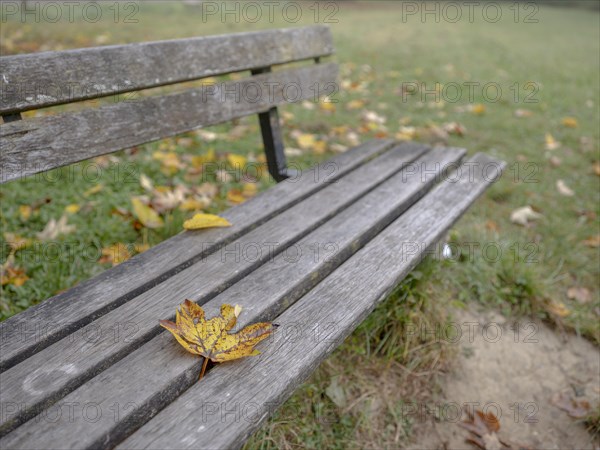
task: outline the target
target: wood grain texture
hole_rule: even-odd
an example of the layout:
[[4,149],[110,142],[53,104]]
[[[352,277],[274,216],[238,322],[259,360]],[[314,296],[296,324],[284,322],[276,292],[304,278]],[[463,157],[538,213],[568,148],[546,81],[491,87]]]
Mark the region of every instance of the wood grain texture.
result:
[[232,223],[232,227],[205,230],[200,232],[183,232],[77,286],[0,323],[0,372],[7,369],[134,297],[212,253],[312,194],[334,182],[376,156],[388,150],[394,143],[390,140],[370,141],[315,167],[301,172],[293,179],[282,182],[242,204],[234,207],[220,214]]
[[324,91],[326,85],[336,81],[338,68],[334,62],[261,74],[241,80],[186,90],[181,92],[74,112],[65,113],[0,124],[0,182],[5,182],[91,158],[210,125],[218,124],[251,114],[264,112],[277,105],[316,97],[315,85],[319,85],[319,92]]
[[[301,299],[280,315],[276,320],[280,325],[275,336],[261,344],[262,354],[258,357],[218,365],[206,375],[202,382],[195,384],[117,447],[121,449],[152,448],[235,448],[240,446],[273,412],[364,319],[374,308],[422,258],[426,250],[436,243],[492,181],[491,171],[485,174],[485,166],[502,167],[501,163],[483,155],[477,155],[469,161],[472,166],[462,166],[461,177],[455,182],[445,181],[412,207]],[[419,247],[420,251],[413,251],[413,246]]]
[[[247,233],[224,247],[131,300],[2,373],[1,401],[5,403],[24,405],[14,416],[0,416],[0,433],[4,434],[34,415],[36,411],[55,402],[98,373],[108,367],[160,332],[157,319],[173,318],[176,306],[188,298],[204,303],[218,294],[343,210],[426,151],[427,147],[415,144],[403,144],[364,165]],[[122,337],[115,338],[115,329],[122,330]],[[260,248],[260,253],[251,253]]]
[[[243,307],[243,324],[275,318],[396,218],[427,191],[435,181],[434,177],[422,177],[423,169],[441,174],[444,168],[459,161],[465,151],[458,149],[436,149],[424,155],[409,168],[389,179],[295,244],[293,253],[280,254],[208,302],[204,307],[208,317],[217,314],[222,303],[239,304]],[[52,410],[57,410],[58,405],[76,404],[73,415],[65,415],[54,421],[44,420],[51,415],[49,411],[45,411],[0,440],[1,448],[89,448],[112,447],[197,381],[200,360],[182,351],[169,333],[163,332],[53,405]],[[113,414],[103,414],[97,421],[86,420],[83,405],[93,404],[103,411],[111,411],[121,406],[119,420],[115,422]]]
[[333,53],[333,45],[330,30],[325,26],[312,26],[300,28],[282,29],[175,40],[47,52],[0,57],[0,114],[16,112],[143,89],[213,76],[329,55]]

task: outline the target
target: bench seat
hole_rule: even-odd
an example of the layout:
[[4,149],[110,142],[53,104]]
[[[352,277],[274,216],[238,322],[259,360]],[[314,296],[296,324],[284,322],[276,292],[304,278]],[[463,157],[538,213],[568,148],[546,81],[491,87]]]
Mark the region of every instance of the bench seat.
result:
[[[222,214],[233,224],[230,228],[185,232],[68,291],[2,323],[2,385],[1,448],[238,448],[289,396],[436,244],[469,206],[500,174],[502,163],[480,153],[463,164],[464,150],[455,148],[430,148],[422,144],[373,140],[308,171],[304,171]],[[275,334],[259,345],[262,355],[212,366],[201,381],[197,381],[202,359],[186,352],[167,331],[159,327],[158,319],[173,319],[176,308],[186,298],[198,302],[211,318],[223,303],[238,304],[243,308],[235,330],[258,321],[273,321],[279,325]],[[51,330],[37,337],[31,323]]]

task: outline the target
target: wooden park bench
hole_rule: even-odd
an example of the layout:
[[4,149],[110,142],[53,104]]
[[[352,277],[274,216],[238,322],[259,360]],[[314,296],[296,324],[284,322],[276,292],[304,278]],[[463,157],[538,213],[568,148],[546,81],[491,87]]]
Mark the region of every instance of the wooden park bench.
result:
[[[323,87],[336,81],[337,65],[322,59],[334,53],[329,29],[320,25],[308,27],[3,57],[1,61],[2,114],[0,166],[4,182],[247,115],[258,114],[270,173],[279,183],[251,199],[222,213],[233,226],[181,233],[115,267],[1,323],[0,381],[1,397],[0,448],[220,448],[240,446],[274,411],[434,247],[474,200],[499,176],[502,163],[480,153],[463,164],[464,150],[377,139],[353,148],[310,170],[287,171],[277,107],[291,100],[313,99],[316,85]],[[279,326],[275,334],[259,345],[262,355],[212,366],[198,383],[201,359],[188,353],[159,324],[159,319],[173,318],[176,308],[186,297],[203,306],[208,318],[218,313],[221,303],[240,304],[243,308],[236,329],[258,321],[275,321]],[[200,85],[170,94],[143,96],[135,100],[23,119],[23,111],[249,70],[248,76],[219,84],[210,92]],[[221,93],[261,87],[263,94],[232,97]]]

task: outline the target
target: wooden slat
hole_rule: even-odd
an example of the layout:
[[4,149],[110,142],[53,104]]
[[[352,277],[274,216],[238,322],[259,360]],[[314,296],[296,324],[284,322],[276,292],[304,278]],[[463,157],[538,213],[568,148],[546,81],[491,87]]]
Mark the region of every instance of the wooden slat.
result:
[[333,54],[332,36],[327,26],[310,27],[273,30],[165,41],[152,42],[10,56],[0,58],[0,114],[10,113],[159,86],[306,59]]
[[[263,423],[276,405],[281,405],[301,382],[360,324],[373,309],[423,257],[423,252],[415,253],[407,250],[409,245],[415,244],[425,249],[436,243],[469,206],[489,185],[492,171],[481,172],[489,164],[498,167],[499,163],[483,155],[478,155],[470,161],[475,166],[463,166],[460,182],[443,182],[312,290],[277,318],[279,326],[275,338],[261,346],[261,356],[216,366],[200,383],[195,384],[117,447],[122,449],[145,448],[237,448]],[[253,315],[240,316],[242,326],[254,321]]]
[[0,323],[0,372],[7,369],[109,311],[215,251],[288,208],[355,169],[390,148],[394,142],[389,140],[374,140],[352,149],[323,164],[301,172],[297,178],[282,182],[242,204],[220,214],[232,223],[231,227],[206,230],[199,232],[183,232],[119,265],[58,295]]
[[0,182],[5,182],[62,166],[199,128],[220,123],[255,113],[263,112],[287,101],[315,98],[315,84],[322,87],[336,80],[338,67],[334,62],[261,74],[238,81],[215,85],[215,90],[206,86],[164,96],[150,97],[133,102],[127,102],[86,110],[0,124]]
[[[0,433],[5,433],[33,415],[36,409],[53,403],[160,332],[157,320],[173,316],[175,308],[185,298],[194,298],[204,303],[234,283],[338,213],[426,151],[427,147],[415,144],[404,144],[373,160],[249,232],[226,246],[119,307],[2,373],[2,402],[25,405],[16,415],[0,417]],[[258,245],[262,252],[255,257],[243,257],[245,249],[253,249]],[[123,339],[115,339],[115,329],[122,330]]]
[[[47,410],[23,425],[0,441],[1,448],[96,448],[113,446],[197,381],[199,367],[198,360],[178,348],[170,333],[163,332],[150,341],[74,391],[54,405],[51,410],[65,409],[67,404],[80,405],[73,410],[73,414],[63,415],[54,421],[44,420],[52,414]],[[208,317],[216,313],[222,303],[240,304],[243,308],[243,316],[250,313],[254,320],[272,320],[397,217],[427,191],[434,182],[434,173],[438,175],[449,165],[457,163],[465,152],[459,149],[436,149],[421,157],[410,169],[394,176],[298,242],[294,247],[298,255],[296,259],[282,253],[204,305]],[[92,403],[100,410],[109,412],[112,405],[130,405],[120,411],[119,421],[115,421],[113,414],[104,414],[93,422],[85,419],[83,407]],[[423,169],[432,171],[427,178],[423,178]]]

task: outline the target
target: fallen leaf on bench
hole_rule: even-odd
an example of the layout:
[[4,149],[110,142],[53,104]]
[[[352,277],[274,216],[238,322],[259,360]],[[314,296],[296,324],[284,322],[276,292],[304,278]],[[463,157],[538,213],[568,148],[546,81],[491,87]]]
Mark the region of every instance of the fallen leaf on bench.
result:
[[544,216],[536,212],[529,206],[525,206],[517,209],[512,212],[510,218],[511,222],[524,226],[527,226],[530,222],[538,219]]
[[161,228],[164,224],[162,218],[158,214],[158,213],[147,205],[142,202],[139,198],[133,197],[131,200],[133,206],[133,210],[134,214],[137,218],[145,227],[150,228]]
[[186,299],[176,314],[176,322],[165,320],[159,320],[160,325],[171,332],[177,340],[187,351],[205,357],[199,378],[203,377],[208,361],[219,362],[224,362],[248,356],[254,356],[260,353],[253,348],[272,333],[277,325],[266,322],[257,323],[246,327],[234,334],[229,333],[236,324],[241,309],[240,305],[232,306],[224,303],[220,309],[220,315],[206,321],[204,310],[191,300]]
[[226,219],[216,215],[210,214],[199,213],[194,215],[192,219],[185,221],[183,225],[186,230],[192,230],[208,228],[219,227],[228,227],[232,224]]

